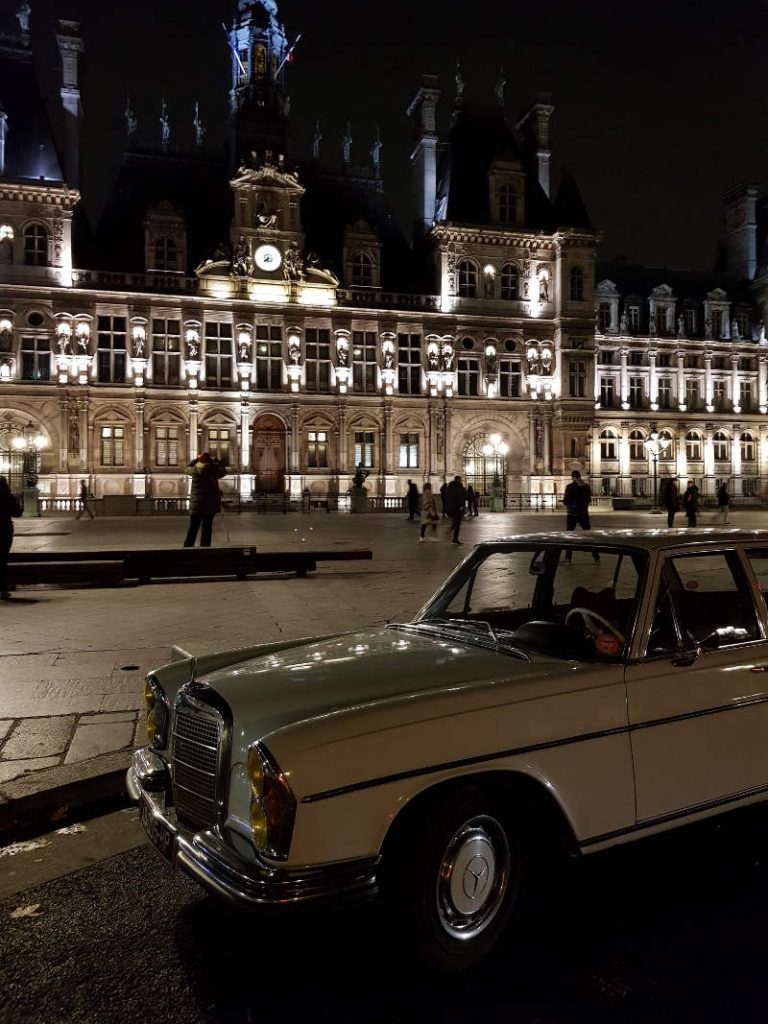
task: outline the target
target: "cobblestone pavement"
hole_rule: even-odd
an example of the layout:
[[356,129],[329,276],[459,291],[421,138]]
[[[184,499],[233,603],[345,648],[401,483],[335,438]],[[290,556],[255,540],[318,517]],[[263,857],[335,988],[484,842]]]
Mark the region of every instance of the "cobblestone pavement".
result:
[[[563,528],[563,514],[546,512],[536,514],[489,514],[464,521],[461,546],[452,545],[448,531],[440,525],[437,542],[418,544],[419,525],[398,514],[353,516],[340,514],[226,515],[217,517],[213,545],[256,545],[262,551],[371,547],[374,561],[323,563],[304,580],[289,576],[257,577],[244,582],[224,580],[102,588],[23,587],[0,611],[0,802],[127,763],[128,753],[143,735],[143,674],[167,660],[173,642],[197,653],[290,637],[310,636],[341,630],[374,627],[413,615],[476,541],[494,536]],[[41,551],[178,547],[185,529],[184,517],[92,520],[24,519],[18,522],[14,551]],[[594,528],[663,526],[662,518],[644,513],[597,513],[593,517]],[[731,526],[768,527],[768,512],[734,512]],[[715,516],[706,512],[702,526]]]

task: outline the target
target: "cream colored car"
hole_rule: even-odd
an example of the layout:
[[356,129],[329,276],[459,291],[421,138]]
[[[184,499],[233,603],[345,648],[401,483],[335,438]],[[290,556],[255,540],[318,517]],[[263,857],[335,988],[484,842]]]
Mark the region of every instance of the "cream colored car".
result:
[[532,535],[479,544],[412,621],[372,632],[287,641],[201,658],[183,655],[147,677],[149,745],[135,753],[127,781],[150,839],[171,863],[235,905],[279,907],[384,896],[383,905],[408,923],[400,934],[440,969],[460,969],[486,954],[506,925],[527,859],[549,845],[581,855],[766,798],[768,791],[768,619],[761,583],[768,574],[768,532],[650,530]]

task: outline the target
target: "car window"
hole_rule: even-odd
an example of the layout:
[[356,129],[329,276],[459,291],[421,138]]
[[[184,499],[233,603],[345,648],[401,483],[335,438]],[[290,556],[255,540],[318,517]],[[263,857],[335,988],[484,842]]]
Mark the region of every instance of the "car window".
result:
[[443,612],[449,616],[470,616],[474,618],[497,619],[517,609],[528,609],[532,608],[538,576],[530,575],[531,551],[495,551],[479,564],[461,589],[457,592]]
[[608,588],[612,589],[617,600],[632,600],[637,592],[638,578],[638,569],[630,555],[600,551],[600,562],[594,561],[590,554],[577,551],[571,563],[562,562],[558,565],[554,583],[553,604],[558,605],[573,604],[572,598],[574,590],[578,587],[583,587],[592,592],[598,592]]
[[701,644],[707,647],[720,647],[761,639],[761,633],[754,603],[747,583],[740,568],[735,552],[713,552],[705,554],[671,556],[665,559],[662,569],[662,584],[659,591],[649,641],[649,653],[658,654],[677,651]]
[[760,593],[764,601],[768,601],[766,595],[768,592],[768,549],[750,549],[745,552],[758,583]]

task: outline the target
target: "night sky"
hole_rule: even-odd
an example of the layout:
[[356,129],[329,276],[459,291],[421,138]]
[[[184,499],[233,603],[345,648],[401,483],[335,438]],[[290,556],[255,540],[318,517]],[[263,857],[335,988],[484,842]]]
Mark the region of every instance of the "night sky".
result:
[[[424,72],[439,74],[444,94],[441,110],[444,125],[450,116],[456,58],[463,64],[468,99],[490,100],[500,64],[506,69],[508,113],[512,121],[538,91],[550,91],[555,108],[552,124],[554,182],[564,165],[576,175],[595,226],[604,232],[603,259],[619,255],[655,266],[711,268],[721,233],[723,188],[748,180],[763,185],[768,156],[764,44],[767,18],[764,0],[732,0],[728,5],[677,0],[629,4],[612,0],[552,0],[524,5],[513,0],[449,0],[394,0],[376,5],[368,0],[281,0],[279,11],[290,39],[303,33],[288,75],[297,152],[307,151],[316,116],[322,118],[323,154],[338,158],[347,118],[352,123],[353,161],[365,161],[376,124],[381,125],[383,174],[401,220],[408,226],[410,129],[404,113]],[[158,142],[160,95],[168,97],[174,144],[191,138],[192,106],[198,97],[210,147],[224,144],[230,60],[221,21],[230,21],[237,4],[212,0],[133,0],[122,9],[104,0],[31,0],[38,28],[63,15],[81,19],[86,46],[83,86],[90,156],[99,155],[96,182],[91,162],[92,214],[115,173],[119,156],[126,92],[130,92],[143,141]],[[16,0],[1,0],[4,20],[17,7]]]

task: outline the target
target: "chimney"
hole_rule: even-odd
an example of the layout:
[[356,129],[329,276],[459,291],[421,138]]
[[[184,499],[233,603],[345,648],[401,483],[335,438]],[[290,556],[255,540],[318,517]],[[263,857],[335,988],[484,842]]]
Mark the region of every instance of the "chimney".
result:
[[415,213],[415,226],[417,230],[429,230],[434,222],[437,181],[437,145],[436,108],[440,93],[437,87],[438,81],[437,76],[424,74],[422,78],[421,87],[407,110],[407,115],[411,118],[414,131],[414,146],[411,156]]
[[727,267],[728,272],[750,280],[754,279],[757,269],[757,236],[756,203],[759,193],[757,186],[741,184],[725,192],[724,197],[725,210]]
[[554,109],[551,103],[551,93],[539,93],[530,108],[518,121],[516,127],[522,136],[526,150],[530,157],[535,159],[537,163],[539,184],[549,198],[550,195],[550,166],[551,152],[549,140],[549,121]]
[[79,56],[83,49],[79,23],[74,21],[58,20],[57,42],[62,62],[62,86],[60,92],[64,114],[64,175],[68,184],[78,187],[80,178],[80,122],[83,114],[78,81]]

